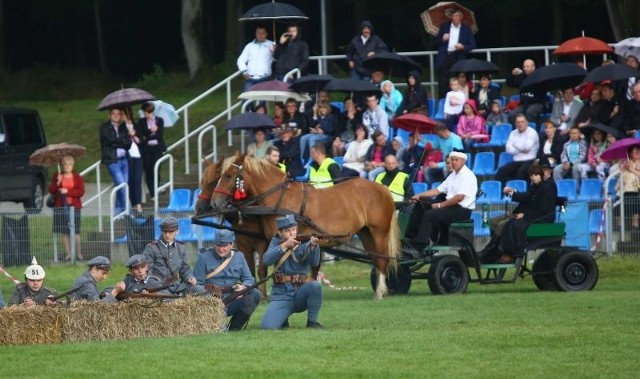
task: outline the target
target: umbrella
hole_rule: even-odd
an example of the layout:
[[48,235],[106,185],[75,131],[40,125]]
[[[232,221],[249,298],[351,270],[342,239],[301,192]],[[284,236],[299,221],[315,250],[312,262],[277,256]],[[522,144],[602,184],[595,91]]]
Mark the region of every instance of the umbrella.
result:
[[251,8],[242,15],[237,21],[259,21],[268,20],[272,21],[273,35],[275,41],[275,21],[299,21],[308,20],[308,17],[299,9],[293,5],[271,1],[271,2],[260,4]]
[[460,60],[454,63],[449,70],[451,72],[476,73],[481,72],[491,73],[495,73],[499,72],[499,67],[493,63],[485,60],[481,60],[474,58],[466,59]]
[[420,16],[426,31],[428,33],[434,36],[437,36],[441,25],[446,22],[450,21],[452,11],[456,8],[460,10],[463,14],[463,18],[462,22],[469,26],[474,34],[477,32],[478,28],[474,12],[465,7],[462,6],[455,2],[439,2],[425,11]]
[[592,124],[588,124],[581,128],[584,129],[597,129],[601,131],[606,134],[610,134],[616,137],[617,139],[622,137],[623,133],[619,130],[609,126],[602,123],[594,123]]
[[285,101],[289,98],[293,98],[297,101],[307,101],[312,99],[307,95],[299,94],[292,88],[290,84],[282,81],[272,80],[258,83],[249,88],[249,89],[238,96],[238,99],[256,101],[254,100],[269,101]]
[[323,89],[326,91],[333,92],[339,91],[349,93],[361,93],[380,92],[379,88],[370,82],[356,79],[348,78],[337,78],[332,80],[325,85]]
[[625,80],[631,77],[635,77],[640,76],[640,71],[629,66],[625,64],[608,64],[599,67],[590,72],[585,78],[585,81],[590,82],[594,82],[598,83],[607,80],[614,81],[621,80]]
[[545,66],[535,70],[525,78],[521,85],[520,89],[535,92],[544,92],[550,90],[574,87],[582,82],[588,72],[575,63],[569,62]]
[[81,145],[65,143],[61,143],[57,144],[51,144],[36,150],[29,156],[29,165],[47,166],[58,165],[58,171],[60,172],[59,164],[63,157],[70,156],[77,160],[83,157],[87,149]]
[[393,52],[384,51],[378,52],[373,55],[368,57],[363,60],[362,67],[374,71],[382,71],[386,73],[390,76],[393,74],[400,75],[404,75],[413,70],[421,71],[419,64],[410,58]]
[[124,108],[132,105],[139,104],[149,101],[156,100],[154,96],[143,90],[135,88],[126,88],[111,93],[104,98],[103,98],[97,108],[98,111],[117,108]]
[[265,128],[269,129],[278,127],[274,120],[270,117],[264,114],[253,112],[247,112],[233,117],[230,119],[228,121],[224,126],[225,130],[238,129],[250,130],[251,129]]
[[335,78],[331,75],[306,75],[308,76],[303,76],[291,83],[291,88],[301,93],[316,93],[320,90],[330,81]]
[[627,158],[627,153],[629,149],[633,146],[640,146],[640,139],[636,138],[626,138],[617,141],[610,145],[605,151],[601,153],[600,158],[604,160],[614,160],[623,159]]
[[436,124],[434,120],[424,114],[420,113],[406,113],[393,119],[393,125],[402,129],[412,132],[417,131],[421,134],[432,133]]
[[561,43],[556,50],[554,50],[553,54],[560,55],[581,55],[614,53],[614,49],[605,42],[595,38],[587,37],[583,36],[567,40]]
[[614,47],[615,53],[621,56],[626,57],[631,55],[640,58],[640,37],[631,37],[633,38],[628,38],[621,41],[613,45]]
[[[174,106],[168,103],[164,102],[160,100],[152,101],[155,107],[154,115],[163,119],[164,123],[164,127],[172,127],[176,122],[180,118]],[[139,114],[140,118],[144,118],[144,112],[141,110],[139,110]]]

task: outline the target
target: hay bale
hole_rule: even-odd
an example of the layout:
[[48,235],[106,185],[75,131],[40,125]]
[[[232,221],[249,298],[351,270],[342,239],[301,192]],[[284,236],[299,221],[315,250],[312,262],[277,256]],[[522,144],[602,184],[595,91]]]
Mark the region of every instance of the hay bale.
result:
[[89,341],[112,339],[128,339],[144,337],[155,337],[179,335],[190,335],[221,331],[226,317],[223,304],[219,298],[187,297],[170,302],[160,302],[156,300],[143,298],[131,299],[115,304],[82,301],[72,303],[70,307],[10,307],[0,311],[0,344],[32,344]]

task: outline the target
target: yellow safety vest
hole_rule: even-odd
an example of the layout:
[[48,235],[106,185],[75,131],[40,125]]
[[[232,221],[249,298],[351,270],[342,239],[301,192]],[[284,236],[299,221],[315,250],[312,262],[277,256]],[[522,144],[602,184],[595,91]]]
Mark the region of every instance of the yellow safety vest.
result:
[[286,165],[285,165],[281,163],[278,163],[276,164],[278,168],[282,173],[286,174]]
[[309,181],[314,187],[319,189],[324,188],[330,187],[334,185],[332,179],[330,172],[329,174],[328,168],[331,164],[336,163],[333,159],[329,158],[325,158],[322,163],[316,170],[312,165],[310,169]]
[[[405,200],[405,196],[404,183],[408,175],[403,172],[398,172],[392,182],[389,184],[388,188],[391,192],[394,202],[401,202]],[[386,172],[383,172],[376,177],[375,182],[382,184],[383,179],[386,175]]]

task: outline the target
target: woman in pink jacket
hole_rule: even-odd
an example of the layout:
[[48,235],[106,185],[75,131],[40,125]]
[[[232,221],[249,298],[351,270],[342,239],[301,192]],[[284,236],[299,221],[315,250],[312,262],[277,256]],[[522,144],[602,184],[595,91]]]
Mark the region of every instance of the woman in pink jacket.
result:
[[457,133],[463,141],[466,150],[469,151],[471,147],[476,140],[483,142],[487,142],[487,137],[483,138],[478,138],[479,135],[486,135],[485,122],[484,118],[478,115],[475,102],[473,99],[468,99],[463,106],[463,111],[459,119],[457,126]]

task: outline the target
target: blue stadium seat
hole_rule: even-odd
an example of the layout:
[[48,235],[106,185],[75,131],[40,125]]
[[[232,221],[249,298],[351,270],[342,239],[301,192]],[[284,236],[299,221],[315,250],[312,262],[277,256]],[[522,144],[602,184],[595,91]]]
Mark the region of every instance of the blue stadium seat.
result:
[[514,101],[520,101],[520,95],[518,94],[514,94],[509,97],[509,102]]
[[[204,242],[210,242],[214,240],[216,231],[217,229],[211,226],[193,225],[192,229],[192,233],[191,240],[197,241],[199,237],[199,233],[202,232],[202,238]],[[213,222],[217,222],[215,218],[202,218],[203,221]]]
[[309,157],[309,159],[304,166],[305,170],[305,172],[303,175],[295,177],[295,180],[298,181],[305,182],[309,180],[311,160]]
[[192,208],[190,207],[191,193],[191,189],[174,189],[170,197],[169,205],[165,208],[160,208],[159,211],[160,213],[179,212],[191,212]]
[[505,146],[508,138],[513,128],[511,124],[505,123],[507,124],[497,124],[493,126],[491,133],[489,142],[483,143],[476,143],[472,146],[475,148],[490,147],[501,147]]
[[190,211],[195,211],[195,207],[198,200],[198,197],[201,191],[200,188],[196,188],[193,192],[191,204],[190,209]]
[[335,107],[339,109],[341,113],[344,112],[344,106],[343,102],[339,101],[332,101],[334,102],[330,102],[330,105]]
[[338,157],[333,157],[332,159],[341,166],[343,165],[344,161],[344,156],[336,156]]
[[471,217],[473,221],[473,233],[474,237],[490,236],[490,229],[487,225],[487,227],[483,227],[482,224],[482,212],[480,211],[475,211],[475,210],[471,212]]
[[408,146],[409,142],[409,140],[410,132],[406,130],[399,128],[398,128],[396,132],[396,135],[401,137],[403,141],[403,146]]
[[597,178],[589,178],[581,180],[580,192],[577,199],[583,201],[602,201],[603,197],[602,193],[603,191],[603,185],[601,180]]
[[481,183],[480,188],[484,193],[477,199],[477,204],[491,203],[498,203],[502,202],[502,184],[500,181],[490,180],[486,180]]
[[435,120],[442,121],[444,121],[444,104],[445,100],[444,98],[439,100],[437,110],[435,114],[434,114],[432,118]]
[[191,218],[178,218],[178,233],[176,236],[176,240],[184,242],[194,241],[193,236]]
[[163,220],[161,219],[154,219],[154,238],[156,239],[160,239],[161,236],[160,225]]
[[590,211],[589,216],[589,233],[595,234],[599,233],[601,221],[602,221],[602,216],[603,212],[602,209],[595,209]]
[[412,185],[414,194],[418,194],[427,191],[428,187],[427,183],[419,182],[413,182]]
[[430,188],[433,189],[433,188],[437,188],[442,182],[436,181],[432,183],[431,184]]
[[437,110],[434,108],[436,108],[435,99],[431,98],[428,98],[427,100],[427,104],[429,115],[429,117],[433,118]]
[[537,132],[538,130],[537,126],[535,122],[529,121],[528,124],[528,126]]
[[465,163],[466,166],[471,169],[473,167],[472,164],[472,154],[470,153],[466,153],[467,157],[467,159]]
[[498,160],[498,164],[496,169],[501,167],[513,161],[513,156],[505,151],[504,151],[500,153]]
[[617,195],[615,188],[619,177],[612,178],[609,182],[607,190],[607,195],[609,195],[615,198]]
[[422,140],[422,146],[426,146],[427,143],[431,143],[432,147],[432,149],[438,149],[440,148],[439,144],[440,142],[439,138],[437,134],[421,134]]
[[[526,192],[527,190],[527,182],[524,180],[510,180],[508,181],[507,181],[505,186],[507,187],[514,188],[516,191],[521,192]],[[503,195],[503,200],[506,201],[511,201],[511,197],[509,196]]]
[[577,191],[577,184],[576,180],[571,178],[572,179],[562,179],[556,182],[558,191],[557,195],[560,197],[566,197],[570,201],[576,199]]
[[495,166],[494,168],[495,160],[495,156],[494,152],[480,152],[475,154],[474,159],[472,171],[473,171],[475,175],[493,175],[495,172]]

